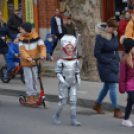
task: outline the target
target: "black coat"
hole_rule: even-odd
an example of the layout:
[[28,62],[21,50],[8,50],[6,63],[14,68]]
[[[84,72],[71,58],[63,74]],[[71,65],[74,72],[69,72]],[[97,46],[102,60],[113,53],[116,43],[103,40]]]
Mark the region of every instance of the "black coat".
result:
[[101,80],[102,81],[106,83],[118,83],[119,79],[118,77],[119,69],[119,62],[120,60],[118,50],[119,45],[118,42],[117,36],[116,36],[113,34],[111,34],[107,32],[106,31],[104,27],[106,26],[104,25],[100,25],[102,26],[98,28],[102,28],[100,34],[97,35],[96,38],[94,53],[94,55],[97,59],[97,65],[99,73]]
[[6,24],[3,25],[3,28],[1,25],[0,23],[0,54],[3,53],[1,54],[9,52],[8,51],[8,47],[6,43],[6,40],[2,40],[1,37],[5,37],[6,39],[6,35],[10,38],[12,39],[12,35]]
[[18,17],[14,14],[9,18],[9,19],[7,24],[9,28],[12,33],[12,34],[16,34],[19,33],[18,26],[19,28],[22,23],[22,19]]
[[4,54],[8,53],[8,46],[5,41],[0,38],[0,54]]
[[[52,18],[51,19],[51,34],[55,35],[59,34],[58,27],[55,16]],[[62,17],[60,17],[61,21],[62,33],[65,34],[65,30],[63,25],[63,21]]]

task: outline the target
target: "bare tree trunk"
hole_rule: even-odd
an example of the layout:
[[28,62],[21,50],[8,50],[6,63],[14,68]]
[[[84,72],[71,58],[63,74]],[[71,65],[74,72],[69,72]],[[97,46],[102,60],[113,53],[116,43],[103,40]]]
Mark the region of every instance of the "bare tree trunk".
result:
[[78,32],[82,34],[81,38],[83,54],[82,58],[83,60],[82,70],[81,75],[82,79],[90,81],[100,81],[100,80],[97,69],[96,64],[96,59],[94,58],[94,54],[95,36],[96,38],[95,31],[95,25],[100,22],[101,22],[100,15],[100,0],[68,0],[69,4],[72,14],[72,19],[75,21]]

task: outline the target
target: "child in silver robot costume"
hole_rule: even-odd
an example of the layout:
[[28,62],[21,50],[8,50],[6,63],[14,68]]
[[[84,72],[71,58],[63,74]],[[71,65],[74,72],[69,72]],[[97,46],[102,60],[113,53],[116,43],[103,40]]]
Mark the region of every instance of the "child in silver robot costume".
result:
[[60,100],[58,104],[56,112],[53,116],[53,122],[56,124],[61,124],[61,123],[60,119],[59,119],[64,105],[68,102],[68,98],[69,98],[70,104],[70,124],[74,126],[79,126],[82,124],[76,120],[76,112],[77,94],[77,89],[80,89],[81,85],[80,70],[80,64],[78,59],[77,58],[77,52],[76,47],[77,41],[75,37],[70,35],[64,35],[61,40],[60,42],[61,44],[61,60],[60,58],[57,62],[56,69],[56,73],[59,80],[58,91],[59,100]]

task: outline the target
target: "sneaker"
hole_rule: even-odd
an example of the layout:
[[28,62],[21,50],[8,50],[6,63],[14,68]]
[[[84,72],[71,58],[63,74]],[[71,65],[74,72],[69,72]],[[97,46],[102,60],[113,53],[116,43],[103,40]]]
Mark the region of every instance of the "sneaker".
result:
[[132,122],[129,120],[123,120],[122,123],[123,126],[129,127],[133,127],[134,126]]
[[51,56],[50,60],[53,61],[55,59]]

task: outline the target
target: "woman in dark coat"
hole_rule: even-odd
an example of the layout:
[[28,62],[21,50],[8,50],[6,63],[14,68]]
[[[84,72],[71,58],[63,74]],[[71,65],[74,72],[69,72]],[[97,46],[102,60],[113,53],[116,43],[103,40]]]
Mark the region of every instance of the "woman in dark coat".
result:
[[6,65],[8,65],[6,60],[6,56],[8,51],[8,45],[6,43],[6,35],[11,38],[12,38],[12,35],[6,24],[6,22],[3,18],[1,10],[0,12],[0,54],[3,54],[4,57],[6,62]]
[[116,83],[120,82],[119,81],[118,75],[119,71],[119,60],[120,60],[118,51],[119,43],[118,45],[117,33],[116,31],[118,27],[118,23],[116,19],[112,18],[114,19],[109,19],[107,22],[107,24],[101,24],[96,26],[96,30],[97,34],[96,39],[94,53],[94,55],[97,60],[97,65],[101,81],[104,82],[104,85],[94,106],[93,108],[100,114],[104,114],[104,112],[102,111],[100,106],[103,100],[109,91],[110,98],[112,102],[114,110],[114,117],[121,118],[125,117],[120,113],[120,110],[117,103],[116,87]]

